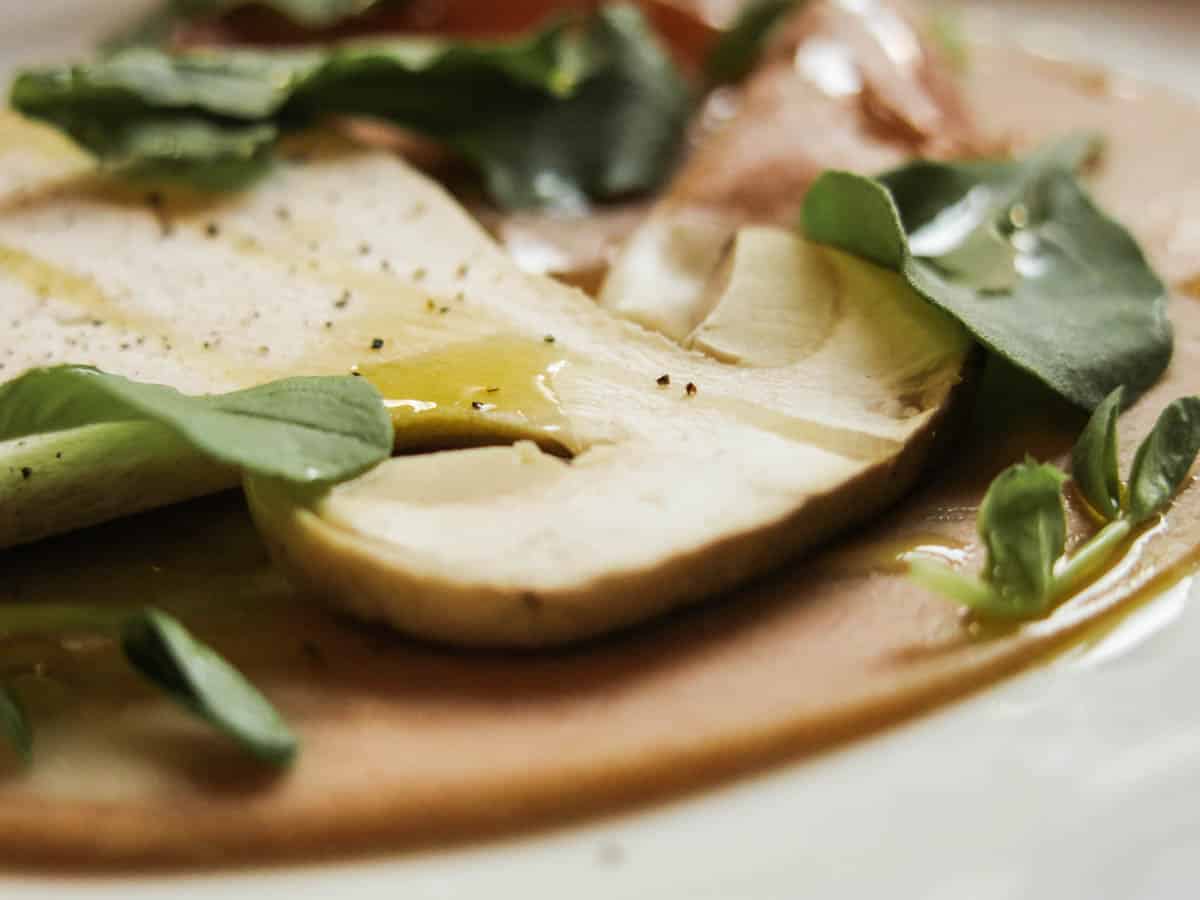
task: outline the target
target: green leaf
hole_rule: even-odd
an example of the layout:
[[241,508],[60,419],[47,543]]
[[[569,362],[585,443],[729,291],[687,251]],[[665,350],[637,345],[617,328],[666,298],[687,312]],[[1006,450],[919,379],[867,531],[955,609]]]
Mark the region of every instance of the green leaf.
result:
[[1091,410],[1121,384],[1133,399],[1157,380],[1171,358],[1172,334],[1166,315],[1166,290],[1129,234],[1095,207],[1071,172],[1095,145],[1084,137],[1055,144],[1023,161],[946,163],[916,162],[874,180],[845,172],[825,172],[809,190],[803,210],[803,226],[809,236],[903,273],[917,291],[956,317],[983,344],[1078,406]]
[[1055,467],[1030,461],[1009,467],[993,481],[979,510],[978,529],[987,549],[984,577],[996,592],[999,606],[989,612],[1000,615],[1023,616],[1037,614],[1045,609],[1052,596],[1054,563],[1065,551],[1066,521],[1061,492],[1065,475]]
[[1144,522],[1165,508],[1185,480],[1200,448],[1200,397],[1191,396],[1177,399],[1162,412],[1153,429],[1138,448],[1132,467],[1129,485],[1129,514],[1135,523]]
[[158,46],[168,41],[179,26],[195,20],[219,18],[242,6],[254,5],[268,8],[302,26],[316,29],[330,26],[363,13],[384,0],[167,0],[162,5],[152,10],[134,24],[107,39],[104,44],[105,49],[114,50],[136,46]]
[[611,198],[654,188],[667,177],[680,148],[693,98],[670,59],[634,6],[605,7],[575,28],[559,22],[518,41],[482,43],[416,38],[301,50],[212,50],[173,55],[145,48],[127,50],[89,64],[28,70],[14,79],[10,101],[17,110],[58,127],[108,165],[123,172],[152,171],[194,180],[215,168],[254,171],[280,136],[333,114],[368,116],[416,130],[456,149],[480,169],[491,197],[507,208],[539,205],[575,208],[589,200]]
[[222,395],[187,396],[167,386],[139,383],[88,367],[61,366],[32,370],[0,387],[0,441],[64,431],[89,425],[118,422],[151,422],[163,427],[212,460],[253,473],[300,483],[341,481],[361,473],[389,456],[394,442],[390,418],[377,390],[363,379],[351,377],[297,377]]
[[665,181],[676,161],[693,101],[686,84],[636,8],[623,4],[604,8],[585,25],[577,50],[586,74],[569,93],[557,98],[499,98],[481,118],[470,98],[451,90],[440,92],[439,103],[454,106],[455,123],[441,132],[424,129],[435,137],[442,137],[480,167],[490,196],[503,208],[545,207],[573,210],[583,208],[589,200],[617,198],[654,189]]
[[1079,489],[1092,508],[1108,520],[1116,519],[1121,513],[1120,479],[1118,465],[1118,443],[1116,425],[1122,406],[1124,389],[1119,387],[1112,392],[1095,410],[1072,451],[1072,474]]
[[32,730],[24,711],[15,695],[8,688],[0,687],[0,733],[25,763],[31,759],[33,740]]
[[281,716],[259,691],[209,647],[197,640],[174,618],[157,609],[146,609],[129,620],[122,629],[121,644],[130,664],[183,707],[227,734],[264,762],[284,766],[292,761],[297,749],[297,740]]
[[806,0],[753,0],[743,6],[734,22],[720,37],[705,61],[705,73],[710,84],[719,85],[738,81],[751,71],[757,62],[770,35],[780,20]]
[[329,26],[361,14],[385,0],[168,0],[166,5],[180,14],[192,18],[219,16],[239,7],[249,5],[266,7],[301,25],[314,28]]

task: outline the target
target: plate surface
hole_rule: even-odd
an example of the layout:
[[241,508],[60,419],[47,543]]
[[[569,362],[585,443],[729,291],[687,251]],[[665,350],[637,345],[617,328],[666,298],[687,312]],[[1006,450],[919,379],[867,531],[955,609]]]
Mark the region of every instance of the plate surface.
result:
[[[386,860],[212,875],[85,881],[0,876],[0,895],[10,900],[135,900],[163,895],[189,900],[252,895],[264,900],[333,895],[346,900],[547,897],[760,900],[788,897],[1057,898],[1172,898],[1193,895],[1200,831],[1200,707],[1193,691],[1200,677],[1200,581],[1186,580],[1101,634],[1046,664],[965,701],[836,752],[646,811],[521,839]],[[970,36],[1026,46],[1059,56],[1096,60],[1200,98],[1200,21],[1189,3],[978,3],[969,10]],[[0,0],[0,71],[30,60],[60,58],[78,52],[138,3],[88,3],[83,0]]]

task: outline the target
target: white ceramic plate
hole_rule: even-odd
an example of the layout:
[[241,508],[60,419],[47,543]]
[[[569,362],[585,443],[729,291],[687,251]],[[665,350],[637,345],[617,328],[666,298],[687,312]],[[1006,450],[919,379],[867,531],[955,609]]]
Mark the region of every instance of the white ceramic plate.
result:
[[[608,900],[620,898],[754,900],[801,897],[1111,900],[1197,897],[1200,847],[1200,582],[1188,580],[1128,616],[1112,631],[1035,669],[940,711],[821,757],[644,811],[522,839],[366,862],[195,876],[89,880],[0,876],[0,896],[8,900],[139,900],[143,898],[292,900],[302,897],[504,900],[535,897]],[[1190,0],[1153,3],[975,3],[967,22],[974,36],[1105,63],[1200,97],[1200,18]],[[126,11],[146,3],[0,0],[0,70],[34,59],[60,58],[82,50]]]

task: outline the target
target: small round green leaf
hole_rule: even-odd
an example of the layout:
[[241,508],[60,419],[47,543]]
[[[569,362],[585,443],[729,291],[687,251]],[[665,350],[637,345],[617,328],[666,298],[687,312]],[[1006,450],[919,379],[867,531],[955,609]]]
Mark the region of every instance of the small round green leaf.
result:
[[261,760],[276,765],[285,765],[291,762],[297,750],[297,740],[282,717],[262,694],[211,648],[197,640],[174,618],[159,610],[148,608],[129,618],[122,630],[121,643],[128,660],[138,671],[183,707],[227,734]]
[[1164,509],[1178,491],[1188,474],[1200,448],[1200,397],[1192,396],[1178,399],[1164,409],[1151,432],[1139,447],[1132,468],[1129,485],[1129,505],[1131,518],[1138,523],[1145,521]]
[[1112,392],[1095,410],[1072,451],[1072,475],[1081,493],[1094,510],[1109,521],[1120,515],[1120,482],[1118,464],[1118,443],[1116,425],[1123,401],[1124,389],[1119,387]]
[[1006,469],[991,484],[978,513],[978,527],[987,549],[985,578],[998,596],[998,608],[984,611],[1002,615],[1033,615],[1045,610],[1052,596],[1054,563],[1065,552],[1066,520],[1061,491],[1066,476],[1054,466],[1027,461]]

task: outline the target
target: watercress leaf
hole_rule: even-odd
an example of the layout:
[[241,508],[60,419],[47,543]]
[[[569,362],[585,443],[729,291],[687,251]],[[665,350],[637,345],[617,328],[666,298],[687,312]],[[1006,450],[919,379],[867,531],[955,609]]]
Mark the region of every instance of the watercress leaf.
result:
[[908,257],[907,239],[899,211],[888,189],[879,181],[844,171],[830,170],[821,174],[808,191],[802,209],[802,227],[811,240],[832,244],[880,266],[902,272]]
[[1054,562],[1065,552],[1066,522],[1061,490],[1066,475],[1053,466],[1028,460],[1005,469],[992,483],[979,510],[978,528],[987,550],[984,578],[993,588],[997,598],[997,607],[982,612],[1007,616],[1026,616],[1043,612],[1052,597]]
[[61,366],[32,370],[0,387],[0,441],[112,422],[152,422],[164,428],[210,459],[253,473],[300,483],[341,481],[354,476],[390,456],[393,440],[391,421],[377,390],[363,379],[345,376],[291,378],[223,395],[187,396],[168,386],[135,382],[88,367]]
[[1120,479],[1118,465],[1118,443],[1116,425],[1122,407],[1124,388],[1117,388],[1096,408],[1072,451],[1072,474],[1079,489],[1092,508],[1106,519],[1113,520],[1121,513]]
[[1096,208],[1071,171],[1095,146],[1084,136],[1050,146],[1023,161],[949,163],[917,162],[874,180],[843,172],[826,173],[811,187],[803,208],[803,227],[811,239],[830,244],[902,273],[919,293],[957,318],[982,344],[1080,407],[1093,409],[1118,386],[1124,385],[1132,400],[1159,378],[1171,356],[1172,334],[1165,310],[1167,293],[1130,234]]
[[710,84],[719,85],[738,81],[751,71],[757,62],[770,35],[780,20],[807,0],[753,0],[744,5],[733,22],[720,36],[705,60],[705,74]]
[[[491,199],[506,208],[545,207],[579,211],[590,200],[617,198],[653,189],[665,181],[677,158],[694,100],[688,87],[636,7],[625,5],[605,6],[584,25],[577,49],[587,73],[570,93],[559,97],[506,97],[481,117],[473,102],[464,107],[453,126],[443,130],[423,129],[434,137],[442,137],[480,168]],[[440,103],[455,103],[455,95],[446,91]]]
[[1136,524],[1147,520],[1165,508],[1185,480],[1200,448],[1200,397],[1183,397],[1169,404],[1159,417],[1153,429],[1138,448],[1132,467],[1129,483],[1129,515]]
[[671,60],[637,9],[626,4],[602,7],[575,28],[559,21],[526,38],[505,42],[477,43],[443,39],[413,38],[295,50],[230,49],[174,54],[147,48],[128,49],[88,64],[27,70],[14,79],[10,101],[17,110],[58,127],[108,165],[123,172],[157,171],[196,182],[214,167],[263,160],[281,134],[304,128],[328,115],[366,116],[399,125],[448,144],[477,166],[493,199],[507,208],[538,205],[577,208],[589,200],[615,197],[656,187],[667,177],[680,147],[693,98]]
[[159,610],[148,608],[129,618],[122,629],[121,646],[131,665],[183,707],[230,736],[261,760],[276,765],[287,765],[296,753],[298,742],[284,720],[267,699],[235,669],[212,649],[195,638],[174,618]]
[[0,733],[22,760],[27,763],[31,757],[33,740],[32,729],[19,700],[9,689],[0,686]]
[[276,142],[279,131],[271,124],[236,126],[215,124],[201,119],[180,117],[164,121],[148,120],[131,123],[128,128],[117,128],[106,135],[110,148],[105,154],[110,163],[125,169],[130,177],[148,179],[187,180],[197,187],[210,190],[229,190],[236,189],[258,178],[269,165],[268,152]]
[[169,41],[178,27],[194,20],[219,18],[243,6],[252,5],[267,8],[304,27],[313,28],[327,27],[363,13],[379,4],[383,0],[166,0],[162,4],[131,25],[111,36],[103,43],[106,49],[113,50],[134,46],[155,46]]

